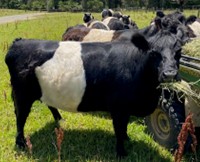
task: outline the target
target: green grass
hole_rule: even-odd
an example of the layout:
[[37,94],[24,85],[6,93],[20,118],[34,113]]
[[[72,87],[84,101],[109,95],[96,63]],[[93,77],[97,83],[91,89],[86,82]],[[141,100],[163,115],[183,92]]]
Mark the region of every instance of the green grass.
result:
[[[15,38],[21,37],[26,38],[30,38],[54,40],[61,40],[61,37],[66,28],[70,26],[82,23],[82,19],[83,13],[56,13],[45,15],[38,19],[22,21],[3,25],[0,25],[0,83],[0,114],[1,118],[0,127],[0,162],[49,162],[58,161],[57,151],[55,147],[56,139],[54,129],[57,125],[54,121],[52,115],[45,105],[38,102],[34,103],[32,110],[27,120],[25,128],[25,136],[29,135],[33,144],[32,155],[30,155],[27,151],[23,152],[16,148],[15,149],[16,121],[14,111],[13,103],[10,96],[10,84],[8,70],[5,64],[4,59],[9,46]],[[62,144],[61,155],[61,161],[80,162],[108,162],[117,161],[115,154],[115,137],[112,125],[112,121],[108,113],[85,113],[87,114],[79,113],[77,114],[60,111],[65,121],[61,123],[62,127],[64,130],[64,140]],[[128,126],[128,134],[131,140],[126,145],[129,155],[121,161],[128,162],[173,162],[173,157],[169,151],[162,147],[157,143],[153,141],[152,136],[146,132],[146,127],[144,124],[142,119],[136,118],[132,118],[130,123]],[[149,12],[135,11],[137,12],[123,12],[131,15],[138,25],[141,28],[149,24],[155,13]],[[94,13],[95,18],[99,19],[101,18],[99,13]],[[187,159],[190,159],[192,155],[189,154]]]

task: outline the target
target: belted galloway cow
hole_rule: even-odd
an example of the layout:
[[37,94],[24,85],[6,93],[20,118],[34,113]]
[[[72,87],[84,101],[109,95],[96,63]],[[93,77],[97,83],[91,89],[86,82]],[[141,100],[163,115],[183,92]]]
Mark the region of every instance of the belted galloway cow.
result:
[[131,39],[126,41],[106,42],[94,42],[96,43],[67,41],[62,42],[44,40],[22,39],[16,39],[10,47],[5,59],[7,65],[9,70],[12,89],[12,93],[15,109],[17,129],[16,143],[18,146],[25,147],[24,129],[25,123],[34,101],[39,100],[45,103],[51,111],[56,121],[60,120],[61,116],[57,109],[73,112],[103,111],[110,112],[116,137],[116,148],[117,156],[122,157],[127,155],[124,145],[124,141],[129,139],[127,133],[127,127],[130,116],[143,117],[152,113],[156,108],[160,95],[160,91],[157,87],[162,82],[170,82],[178,80],[178,72],[181,46],[179,41],[176,36],[168,32],[163,32],[148,41],[140,33],[134,33]]

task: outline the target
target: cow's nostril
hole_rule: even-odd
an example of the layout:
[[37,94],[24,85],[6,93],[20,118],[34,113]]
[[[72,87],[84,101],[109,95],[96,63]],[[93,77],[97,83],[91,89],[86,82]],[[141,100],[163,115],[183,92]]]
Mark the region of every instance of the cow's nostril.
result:
[[176,79],[176,77],[178,73],[176,70],[168,70],[170,71],[166,71],[163,73],[165,81],[166,80],[172,80]]

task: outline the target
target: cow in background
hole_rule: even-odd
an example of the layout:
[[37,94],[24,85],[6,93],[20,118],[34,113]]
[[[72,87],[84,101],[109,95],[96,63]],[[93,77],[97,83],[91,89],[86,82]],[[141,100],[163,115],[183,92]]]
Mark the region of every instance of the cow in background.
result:
[[110,30],[108,26],[102,22],[94,19],[94,15],[93,17],[91,13],[85,13],[83,17],[84,25],[89,28],[102,29],[106,30]]
[[200,18],[198,18],[194,15],[189,16],[186,20],[186,26],[188,27],[189,33],[191,38],[199,37],[200,35]]
[[108,17],[112,17],[114,12],[112,9],[103,9],[102,13],[101,11],[102,20]]
[[181,27],[181,26],[174,25],[174,21],[170,22],[166,26],[166,19],[165,21],[160,18],[156,18],[152,24],[144,28],[136,30],[136,29],[119,30],[115,31],[113,30],[109,31],[93,29],[78,27],[70,27],[70,31],[68,28],[63,34],[62,37],[62,41],[68,41],[66,40],[74,41],[93,42],[99,42],[116,41],[123,40],[123,41],[131,39],[131,35],[136,31],[145,36],[146,40],[153,36],[157,34],[161,29],[163,30],[167,30],[171,32],[176,35],[178,34],[179,39],[181,39],[183,45],[188,39],[187,31],[185,31],[185,26]]
[[126,24],[119,19],[115,17],[108,17],[106,18],[102,21],[102,22],[107,25],[110,29],[111,30],[120,30],[129,29],[130,28],[129,25]]
[[87,23],[94,19],[94,15],[93,17],[91,13],[84,13],[83,19],[84,23]]
[[122,15],[121,18],[120,18],[123,23],[128,25],[130,29],[134,28],[132,29],[138,29],[138,27],[136,23],[130,18],[130,15]]

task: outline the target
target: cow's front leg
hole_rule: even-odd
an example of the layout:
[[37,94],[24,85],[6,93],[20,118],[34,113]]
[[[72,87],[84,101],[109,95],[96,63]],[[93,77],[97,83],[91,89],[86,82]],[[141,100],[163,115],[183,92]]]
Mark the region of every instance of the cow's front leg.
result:
[[129,119],[129,115],[120,113],[113,113],[112,115],[113,121],[113,125],[116,137],[116,146],[117,156],[120,158],[126,156],[127,154],[124,147],[124,141],[129,138],[127,134],[127,127]]

